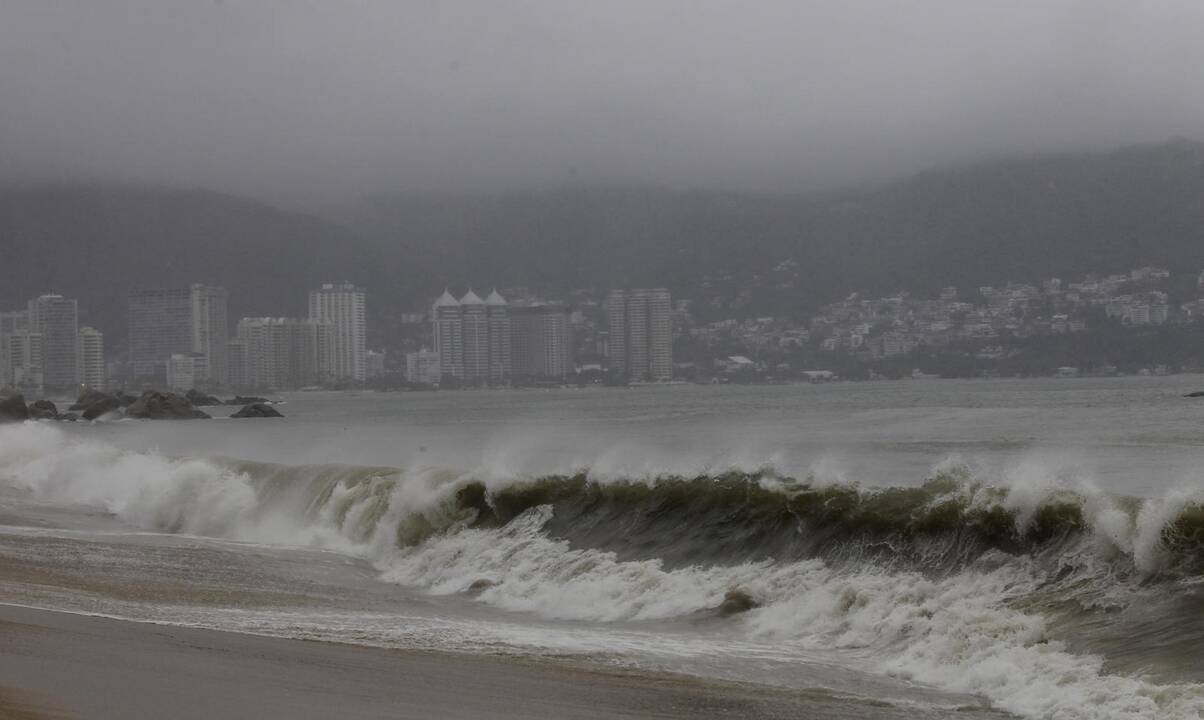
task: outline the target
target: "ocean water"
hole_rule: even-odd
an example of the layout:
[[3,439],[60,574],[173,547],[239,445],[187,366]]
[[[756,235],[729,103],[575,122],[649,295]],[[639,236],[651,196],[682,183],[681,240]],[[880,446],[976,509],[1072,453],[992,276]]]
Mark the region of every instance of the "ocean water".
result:
[[[1157,378],[900,382],[766,387],[694,387],[388,394],[304,393],[285,396],[283,420],[0,425],[0,602],[274,635],[400,647],[539,656],[826,691],[900,704],[921,717],[955,710],[1037,718],[1199,718],[1204,711],[1204,401],[1182,397],[1204,386],[1204,376]],[[756,605],[742,613],[720,609],[730,592]]]

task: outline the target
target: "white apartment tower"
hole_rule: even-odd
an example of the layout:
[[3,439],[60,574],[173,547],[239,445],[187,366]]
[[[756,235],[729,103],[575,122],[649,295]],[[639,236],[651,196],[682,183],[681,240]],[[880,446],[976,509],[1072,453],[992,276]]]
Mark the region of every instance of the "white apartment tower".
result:
[[364,381],[366,377],[366,289],[348,283],[336,284],[327,283],[309,294],[309,320],[330,325],[330,341],[324,359],[324,374],[331,379]]
[[28,319],[30,332],[41,334],[42,348],[42,364],[43,386],[57,390],[73,389],[78,381],[78,316],[76,300],[64,298],[60,295],[44,295],[28,302]]
[[486,378],[490,384],[499,384],[507,380],[511,375],[512,363],[511,342],[512,338],[508,302],[494,289],[485,300],[486,317],[488,340],[488,358]]
[[470,384],[479,384],[488,380],[490,354],[489,331],[487,311],[484,301],[470,289],[459,301],[462,320],[463,380]]
[[611,369],[620,375],[635,380],[666,380],[672,378],[672,322],[670,293],[665,288],[652,289],[612,290],[608,297],[606,310],[609,328],[609,353]]
[[440,359],[441,375],[459,378],[463,377],[462,317],[459,302],[447,290],[433,303],[432,316],[435,352]]
[[442,375],[454,377],[469,385],[498,384],[505,382],[510,374],[511,364],[509,308],[504,298],[494,290],[485,301],[470,289],[459,301],[445,290],[432,306],[432,319],[436,352],[440,358]]
[[192,322],[191,352],[207,356],[207,378],[201,376],[201,380],[208,379],[220,386],[226,386],[228,382],[228,293],[225,288],[193,284],[190,288],[190,298]]
[[78,334],[78,351],[79,374],[78,381],[83,387],[96,390],[104,390],[105,383],[104,335],[99,331],[90,327],[81,327]]

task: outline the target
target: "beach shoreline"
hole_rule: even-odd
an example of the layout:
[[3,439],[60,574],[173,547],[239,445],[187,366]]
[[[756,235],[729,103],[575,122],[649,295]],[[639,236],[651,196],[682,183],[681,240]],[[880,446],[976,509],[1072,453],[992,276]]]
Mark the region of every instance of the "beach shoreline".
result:
[[616,718],[907,718],[907,709],[818,691],[801,692],[662,673],[637,672],[495,656],[385,649],[138,622],[0,604],[0,717],[39,719],[48,718],[289,718],[536,718],[586,720]]

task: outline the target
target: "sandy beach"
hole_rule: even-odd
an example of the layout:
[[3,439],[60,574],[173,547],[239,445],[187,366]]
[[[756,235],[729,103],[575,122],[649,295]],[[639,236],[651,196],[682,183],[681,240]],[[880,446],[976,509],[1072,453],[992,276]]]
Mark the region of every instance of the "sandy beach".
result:
[[131,622],[12,606],[0,606],[0,718],[173,718],[178,720],[224,718],[525,718],[574,719],[649,718],[907,718],[905,710],[818,693],[797,693],[738,684],[706,682],[681,676],[588,670],[509,658],[387,650]]

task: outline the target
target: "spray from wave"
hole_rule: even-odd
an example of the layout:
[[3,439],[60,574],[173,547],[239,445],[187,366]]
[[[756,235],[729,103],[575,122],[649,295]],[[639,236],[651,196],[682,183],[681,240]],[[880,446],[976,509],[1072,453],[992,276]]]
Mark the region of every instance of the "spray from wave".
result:
[[[387,580],[445,595],[479,587],[478,600],[507,610],[557,618],[611,621],[723,623],[750,637],[836,654],[894,676],[989,698],[998,707],[1030,717],[1103,718],[1195,718],[1204,712],[1204,680],[1197,660],[1204,637],[1204,498],[1199,491],[1180,490],[1155,499],[1118,497],[1086,487],[1000,487],[980,483],[965,466],[947,465],[920,487],[876,489],[779,476],[769,470],[698,476],[596,477],[589,472],[543,477],[496,477],[437,468],[296,467],[225,460],[175,459],[147,453],[129,453],[96,441],[70,439],[57,428],[31,424],[0,430],[0,483],[48,502],[94,504],[137,526],[163,531],[333,549],[369,557]],[[736,617],[717,619],[710,611],[737,587],[759,607]]]

